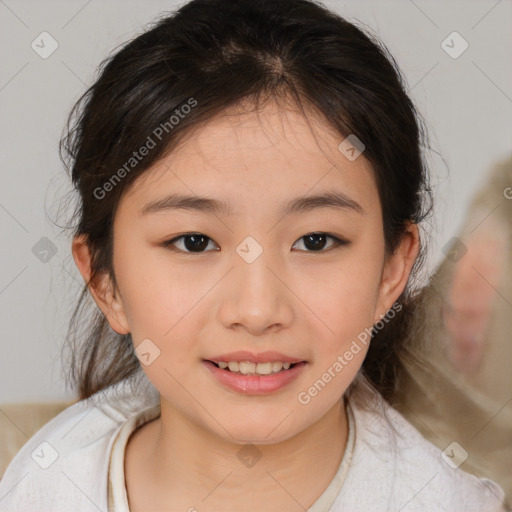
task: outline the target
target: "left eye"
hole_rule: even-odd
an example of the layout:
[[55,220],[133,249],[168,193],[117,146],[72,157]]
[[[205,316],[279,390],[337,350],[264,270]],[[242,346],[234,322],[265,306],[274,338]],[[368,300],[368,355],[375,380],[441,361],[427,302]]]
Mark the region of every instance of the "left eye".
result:
[[347,241],[326,233],[318,232],[320,233],[311,233],[301,237],[298,242],[303,240],[304,246],[308,248],[307,252],[326,252],[322,250],[325,248],[327,239],[333,240],[332,244],[329,248],[337,247],[340,246],[349,244]]
[[[210,242],[214,243],[212,239],[205,235],[200,233],[192,233],[179,236],[162,244],[165,248],[173,245],[177,246],[178,242],[183,242],[183,247],[175,247],[182,252],[189,253],[200,253],[205,252]],[[340,246],[349,244],[349,242],[327,233],[320,232],[318,233],[312,233],[305,235],[299,239],[294,245],[298,242],[303,241],[305,247],[307,252],[326,252],[324,250],[328,239],[333,240],[328,249],[334,248]]]

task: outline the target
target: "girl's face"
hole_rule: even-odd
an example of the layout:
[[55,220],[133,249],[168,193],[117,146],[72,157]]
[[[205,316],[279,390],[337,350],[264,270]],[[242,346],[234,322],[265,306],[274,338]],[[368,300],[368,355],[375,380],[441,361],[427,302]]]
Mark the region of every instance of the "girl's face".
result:
[[[385,314],[402,292],[418,249],[412,242],[387,260],[385,253],[381,206],[370,163],[362,155],[351,161],[337,148],[342,141],[323,123],[310,117],[316,138],[301,113],[282,109],[271,103],[261,113],[230,111],[216,117],[138,179],[122,197],[114,221],[114,269],[118,285],[115,299],[107,305],[94,295],[114,330],[120,333],[130,332],[145,372],[161,395],[162,405],[210,432],[236,443],[272,443],[284,440],[310,426],[336,405],[360,368],[368,348],[360,336]],[[246,357],[226,354],[245,350],[256,357],[267,351],[280,353],[263,355],[262,362],[293,361],[306,362],[268,377],[243,377],[215,367],[207,361],[244,361]],[[268,372],[271,365],[261,365],[260,370]],[[305,199],[330,194],[327,199]]]

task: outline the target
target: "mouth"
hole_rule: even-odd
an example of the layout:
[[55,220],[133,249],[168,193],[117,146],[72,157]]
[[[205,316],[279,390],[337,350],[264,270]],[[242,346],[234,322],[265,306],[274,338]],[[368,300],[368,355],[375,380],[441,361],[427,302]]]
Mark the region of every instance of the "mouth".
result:
[[230,373],[247,376],[266,376],[289,371],[296,367],[305,365],[308,362],[302,361],[293,363],[278,361],[272,361],[255,363],[247,361],[220,361],[202,360],[224,371]]
[[204,359],[200,362],[204,367],[215,380],[224,387],[236,392],[248,395],[262,395],[277,392],[286,388],[302,374],[305,368],[309,363],[305,361],[286,362],[278,361],[270,361],[254,363],[245,361],[215,361]]

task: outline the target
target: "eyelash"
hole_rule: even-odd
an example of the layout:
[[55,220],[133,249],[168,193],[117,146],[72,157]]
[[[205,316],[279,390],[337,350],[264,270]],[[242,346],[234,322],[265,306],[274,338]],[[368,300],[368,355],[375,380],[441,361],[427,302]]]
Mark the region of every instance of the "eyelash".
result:
[[[302,252],[319,253],[323,253],[328,252],[339,247],[345,246],[350,244],[350,242],[346,240],[329,233],[323,232],[311,232],[304,235],[297,240],[298,241],[310,235],[324,235],[334,241],[334,245],[328,248],[317,251],[313,251],[301,250]],[[187,254],[202,254],[210,251],[202,251],[196,252],[190,251],[186,251],[173,247],[172,248],[172,244],[179,240],[188,236],[200,235],[203,236],[210,241],[214,240],[207,236],[202,233],[192,232],[194,233],[186,233],[178,236],[170,240],[166,241],[161,244],[164,247],[176,252]]]

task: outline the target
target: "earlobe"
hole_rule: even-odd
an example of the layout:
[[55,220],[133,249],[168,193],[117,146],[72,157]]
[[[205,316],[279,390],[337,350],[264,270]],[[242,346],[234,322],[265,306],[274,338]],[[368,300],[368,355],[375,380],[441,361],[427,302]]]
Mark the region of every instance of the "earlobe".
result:
[[112,329],[119,334],[128,334],[130,330],[120,295],[115,296],[112,287],[112,282],[108,274],[104,273],[96,277],[93,282],[90,282],[91,276],[91,252],[84,234],[74,238],[72,244],[72,254],[76,265],[88,287],[91,294],[96,303],[107,319]]
[[411,271],[420,249],[419,230],[417,224],[413,223],[409,223],[403,235],[399,245],[393,254],[389,255],[384,265],[379,292],[379,296],[375,313],[374,323],[378,321],[392,306],[401,294],[405,288]]

